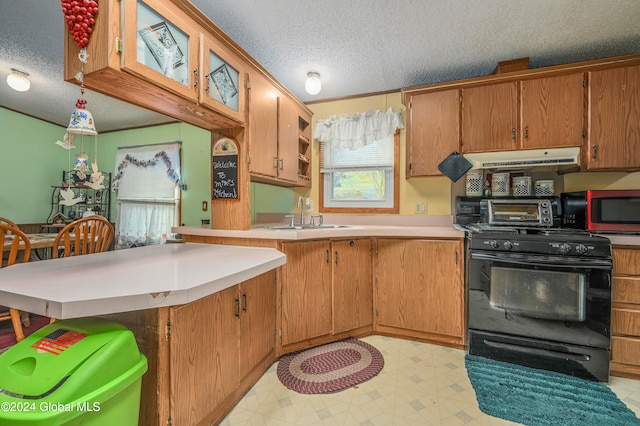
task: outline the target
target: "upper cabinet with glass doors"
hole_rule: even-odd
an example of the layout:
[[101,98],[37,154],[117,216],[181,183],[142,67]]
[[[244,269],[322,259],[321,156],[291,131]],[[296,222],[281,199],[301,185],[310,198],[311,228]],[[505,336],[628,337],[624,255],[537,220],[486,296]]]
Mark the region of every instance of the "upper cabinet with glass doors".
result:
[[201,39],[202,54],[200,67],[202,71],[199,94],[200,102],[204,105],[231,117],[241,122],[245,121],[244,113],[245,109],[245,80],[246,72],[241,62],[220,43],[202,34]]
[[151,0],[147,3],[139,0],[125,0],[123,11],[124,41],[123,70],[138,75],[179,95],[192,100],[197,101],[198,46],[200,35],[199,31],[191,25],[189,20],[185,16],[171,9],[162,2]]

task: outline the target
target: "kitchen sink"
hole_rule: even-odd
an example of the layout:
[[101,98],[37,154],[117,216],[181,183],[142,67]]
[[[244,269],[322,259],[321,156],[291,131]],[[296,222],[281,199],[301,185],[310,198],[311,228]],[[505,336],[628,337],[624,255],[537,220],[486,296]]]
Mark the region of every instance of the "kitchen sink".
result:
[[344,225],[325,225],[327,224],[319,225],[312,225],[307,224],[303,225],[296,225],[290,226],[292,225],[270,226],[266,227],[266,229],[275,230],[311,230],[332,229],[342,229],[357,228],[359,227]]

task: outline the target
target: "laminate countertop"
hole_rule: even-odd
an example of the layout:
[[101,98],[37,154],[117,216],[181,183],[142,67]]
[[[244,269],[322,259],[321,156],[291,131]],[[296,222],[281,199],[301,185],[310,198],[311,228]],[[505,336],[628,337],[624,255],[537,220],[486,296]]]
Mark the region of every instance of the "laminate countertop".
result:
[[333,238],[397,237],[402,238],[464,238],[465,232],[455,228],[451,225],[415,226],[385,226],[369,225],[363,226],[350,225],[339,228],[315,228],[280,230],[274,230],[266,226],[260,226],[247,230],[225,230],[183,226],[172,228],[173,232],[184,235],[256,239],[293,240],[303,240]]
[[275,249],[206,244],[187,243],[148,246],[88,255],[25,263],[0,269],[0,299],[4,305],[33,313],[61,319],[107,314],[185,304],[230,287],[283,265],[286,259],[284,254]]

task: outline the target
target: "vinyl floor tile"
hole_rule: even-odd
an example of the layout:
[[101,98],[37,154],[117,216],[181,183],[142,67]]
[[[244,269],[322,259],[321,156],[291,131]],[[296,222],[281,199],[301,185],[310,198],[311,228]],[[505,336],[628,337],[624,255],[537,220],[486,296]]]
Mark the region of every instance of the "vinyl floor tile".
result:
[[[355,387],[334,394],[318,395],[303,395],[287,389],[278,381],[275,364],[268,370],[222,422],[222,426],[402,426],[458,425],[501,426],[518,424],[481,413],[476,401],[475,395],[464,366],[464,351],[433,345],[382,336],[370,336],[362,339],[376,347],[385,357],[385,367],[376,377]],[[640,381],[612,377],[609,386],[628,407],[640,418]]]

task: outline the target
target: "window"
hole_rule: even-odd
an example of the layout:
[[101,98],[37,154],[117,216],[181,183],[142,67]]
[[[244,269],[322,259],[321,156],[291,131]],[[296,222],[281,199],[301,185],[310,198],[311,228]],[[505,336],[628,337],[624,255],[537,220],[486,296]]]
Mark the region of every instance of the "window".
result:
[[348,115],[334,116],[326,120],[318,120],[314,132],[314,138],[320,141],[321,204],[320,209],[324,212],[368,212],[395,213],[399,212],[398,201],[399,129],[404,128],[401,114],[390,109],[385,113],[378,111]]
[[181,185],[180,176],[180,142],[117,148],[114,188],[118,192],[116,207],[116,249],[146,245],[163,244],[171,233],[171,227],[179,224],[179,202]]
[[321,165],[323,201],[321,206],[325,212],[334,209],[355,209],[359,211],[365,210],[373,212],[397,212],[398,163],[397,144],[398,136],[392,135],[356,149],[343,149],[332,147],[326,143],[321,143]]

